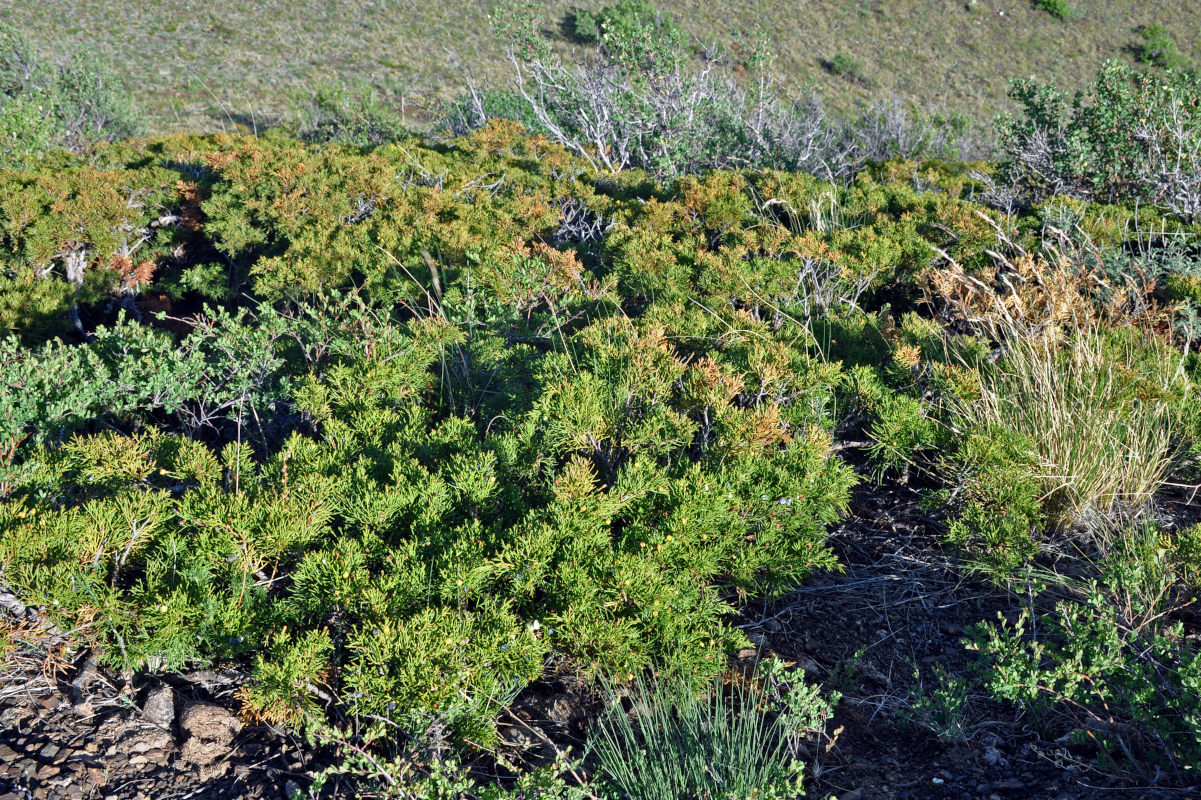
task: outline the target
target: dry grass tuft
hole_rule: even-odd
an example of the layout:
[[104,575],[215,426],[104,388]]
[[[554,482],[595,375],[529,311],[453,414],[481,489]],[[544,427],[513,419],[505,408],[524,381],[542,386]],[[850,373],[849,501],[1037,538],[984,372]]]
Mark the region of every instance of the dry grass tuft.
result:
[[1037,476],[1045,491],[1044,506],[1052,526],[1059,529],[1083,526],[1100,539],[1097,544],[1108,550],[1108,521],[1114,515],[1138,511],[1160,487],[1172,463],[1173,425],[1169,395],[1172,379],[1171,364],[1160,357],[1148,365],[1145,352],[1132,345],[1116,345],[1099,327],[1084,325],[1064,334],[1056,327],[1035,335],[1014,327],[1004,333],[1004,357],[981,372],[981,398],[968,409],[969,424],[1011,432],[1034,443],[1032,456],[1041,469]]

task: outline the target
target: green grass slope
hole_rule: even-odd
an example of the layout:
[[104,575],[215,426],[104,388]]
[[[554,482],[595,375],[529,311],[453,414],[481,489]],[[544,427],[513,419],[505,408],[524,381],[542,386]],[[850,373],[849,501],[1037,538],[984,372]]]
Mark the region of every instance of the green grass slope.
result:
[[[487,22],[492,0],[448,4],[405,0],[346,0],[338,3],[271,0],[249,3],[165,0],[117,5],[101,0],[47,0],[38,3],[3,1],[2,16],[24,29],[49,56],[88,41],[101,46],[133,85],[159,131],[261,125],[284,111],[293,92],[303,92],[320,81],[388,83],[419,116],[422,105],[454,94],[464,86],[466,71],[483,84],[503,84],[511,74]],[[1035,74],[1074,89],[1105,59],[1121,55],[1140,41],[1139,27],[1158,23],[1168,27],[1185,57],[1201,56],[1201,27],[1185,24],[1194,9],[1190,0],[1076,2],[1077,17],[1063,21],[1023,0],[876,0],[806,0],[789,4],[759,0],[664,0],[660,7],[677,18],[698,43],[733,44],[743,30],[760,25],[773,36],[784,81],[799,91],[814,85],[834,107],[847,107],[868,96],[895,95],[940,110],[963,111],[983,121],[1003,106],[1008,78]],[[826,65],[840,54],[851,56],[861,67],[860,81],[833,74]],[[547,18],[560,22],[572,7],[596,8],[601,3],[552,1],[545,4]]]

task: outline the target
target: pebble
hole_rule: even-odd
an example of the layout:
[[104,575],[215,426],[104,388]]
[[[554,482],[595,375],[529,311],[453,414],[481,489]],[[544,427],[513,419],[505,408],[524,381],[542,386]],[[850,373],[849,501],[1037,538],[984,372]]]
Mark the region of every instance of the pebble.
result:
[[142,710],[148,720],[162,727],[169,727],[175,719],[174,696],[172,689],[164,684],[150,688],[147,692]]
[[39,754],[42,758],[49,760],[55,758],[61,749],[53,743],[49,743],[42,748]]

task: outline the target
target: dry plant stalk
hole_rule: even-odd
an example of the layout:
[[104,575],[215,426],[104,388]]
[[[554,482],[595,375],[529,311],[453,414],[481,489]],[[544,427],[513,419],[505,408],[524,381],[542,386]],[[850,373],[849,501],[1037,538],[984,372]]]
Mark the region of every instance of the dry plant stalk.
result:
[[998,341],[1014,330],[1032,331],[1095,325],[1134,326],[1147,331],[1161,331],[1170,328],[1171,309],[1157,305],[1150,297],[1154,287],[1115,286],[1096,270],[1085,270],[1063,255],[1051,260],[1024,253],[1011,260],[998,256],[993,266],[971,275],[952,260],[945,266],[930,269],[925,276],[927,302],[942,306],[942,315],[951,321],[966,325]]

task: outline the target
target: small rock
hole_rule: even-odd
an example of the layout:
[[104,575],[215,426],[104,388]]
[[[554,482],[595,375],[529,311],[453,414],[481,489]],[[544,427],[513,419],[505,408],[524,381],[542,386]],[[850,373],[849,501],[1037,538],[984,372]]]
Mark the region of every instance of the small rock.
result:
[[39,780],[44,781],[57,775],[58,775],[61,770],[59,767],[51,764],[45,764],[39,768],[36,774]]
[[1023,781],[1016,778],[1008,778],[1003,780],[993,782],[991,787],[992,789],[1009,790],[1019,790],[1025,788],[1025,784]]
[[159,685],[148,689],[142,708],[144,714],[148,720],[165,728],[170,726],[175,719],[174,696],[172,689],[165,685]]
[[128,765],[132,767],[138,767],[147,763],[148,759],[145,755],[139,754],[135,754],[128,759]]
[[0,764],[10,764],[15,762],[18,758],[18,754],[13,749],[6,745],[0,743]]
[[228,772],[229,764],[221,759],[230,751],[235,734],[241,729],[241,721],[227,709],[213,703],[195,702],[187,705],[181,714],[179,724],[186,737],[180,752],[180,757],[183,761],[200,767],[199,776],[202,781],[210,780]]
[[51,742],[43,747],[39,753],[41,757],[47,760],[52,760],[58,755],[60,748]]

